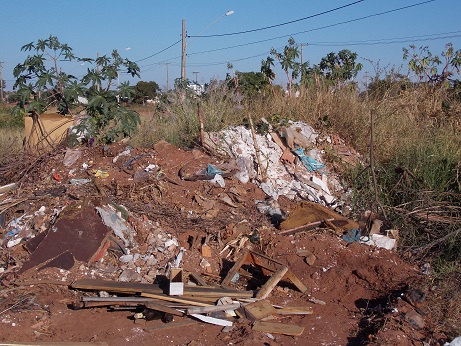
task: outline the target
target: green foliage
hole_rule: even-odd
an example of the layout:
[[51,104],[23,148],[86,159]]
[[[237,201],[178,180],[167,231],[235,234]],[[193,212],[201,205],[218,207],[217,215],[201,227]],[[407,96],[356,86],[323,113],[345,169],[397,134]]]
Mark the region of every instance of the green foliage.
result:
[[263,91],[266,85],[270,84],[269,83],[265,76],[260,72],[236,72],[236,79],[232,78],[228,80],[232,88],[236,88],[235,81],[237,78],[238,82],[238,89],[244,94],[248,96],[253,96],[257,94],[261,94]]
[[353,53],[349,50],[345,49],[340,51],[336,54],[332,52],[327,55],[326,57],[322,58],[320,64],[317,66],[326,79],[338,83],[342,83],[354,79],[363,66],[359,63],[356,63],[357,53]]
[[[461,59],[461,50],[454,51],[452,43],[447,43],[444,50],[441,54],[442,59],[437,55],[433,55],[427,46],[418,47],[410,44],[409,48],[403,48],[403,59],[408,61],[408,66],[411,71],[413,71],[420,82],[427,82],[431,84],[438,84],[447,82],[450,77],[452,77],[455,72],[459,74],[460,73]],[[440,70],[440,65],[442,69]]]
[[[13,115],[17,118],[21,118],[26,114],[37,116],[51,108],[56,108],[61,115],[73,115],[76,109],[86,108],[87,116],[79,126],[80,130],[88,132],[90,136],[105,143],[112,142],[118,138],[132,134],[140,120],[137,113],[123,109],[118,104],[116,96],[131,97],[134,92],[128,83],[122,83],[118,91],[111,90],[122,69],[133,76],[139,76],[139,68],[137,64],[121,57],[116,49],[111,54],[98,57],[94,59],[77,57],[68,45],[60,42],[57,37],[51,36],[47,39],[39,39],[36,43],[32,42],[23,46],[21,50],[33,53],[26,58],[24,62],[17,65],[14,70],[15,83],[13,88],[17,90],[18,103],[13,110]],[[75,62],[88,63],[95,66],[87,69],[87,73],[80,78],[64,72],[60,64]],[[88,105],[79,104],[78,97],[88,97]]]
[[269,56],[266,60],[262,60],[261,63],[261,67],[260,71],[265,77],[270,84],[274,81],[276,76],[274,70],[273,72],[274,60],[273,58]]
[[[303,62],[302,64],[296,60],[300,57],[300,52],[298,46],[295,41],[291,36],[288,41],[288,45],[285,46],[282,52],[279,52],[273,48],[271,49],[270,54],[280,63],[281,67],[285,73],[288,81],[288,92],[291,97],[293,83],[299,76],[304,74],[308,70],[309,62]],[[269,56],[265,62],[263,59],[264,69],[265,73],[270,73],[271,71],[270,67],[273,60],[269,61]]]
[[8,107],[4,105],[0,104],[0,128],[4,129],[17,128],[23,128],[24,124],[23,120],[22,118],[12,117],[11,114],[11,109]]
[[380,100],[385,98],[388,96],[394,97],[399,95],[400,92],[405,90],[409,88],[412,84],[407,77],[398,73],[388,73],[383,79],[375,78],[367,85],[367,89],[368,95],[371,99],[376,99]]
[[154,99],[157,97],[158,93],[160,90],[160,88],[156,82],[152,81],[149,82],[141,81],[136,84],[135,88],[135,92],[133,100],[133,102],[143,104],[148,99]]

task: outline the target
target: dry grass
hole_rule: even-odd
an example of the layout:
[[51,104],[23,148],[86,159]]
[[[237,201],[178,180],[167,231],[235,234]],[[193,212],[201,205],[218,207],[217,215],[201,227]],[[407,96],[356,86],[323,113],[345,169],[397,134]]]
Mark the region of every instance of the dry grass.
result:
[[22,143],[24,134],[24,130],[22,128],[14,127],[7,127],[1,128],[0,126],[0,162],[2,162],[2,158],[12,155],[19,154],[22,150]]

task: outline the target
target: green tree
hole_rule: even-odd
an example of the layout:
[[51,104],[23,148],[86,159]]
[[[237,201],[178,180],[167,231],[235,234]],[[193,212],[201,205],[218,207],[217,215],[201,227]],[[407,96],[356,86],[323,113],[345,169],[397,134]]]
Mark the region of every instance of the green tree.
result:
[[293,80],[297,78],[300,72],[300,63],[295,60],[300,57],[300,53],[298,47],[296,44],[294,39],[291,36],[288,41],[288,45],[284,47],[283,52],[277,52],[273,47],[269,53],[276,58],[279,62],[282,68],[285,73],[288,80],[288,93],[291,97]]
[[235,71],[232,63],[228,62],[227,65],[227,69],[232,72],[232,74],[231,76],[228,72],[226,75],[226,81],[234,87],[237,92],[238,92],[239,88],[239,84],[238,71]]
[[149,82],[141,81],[136,84],[135,88],[135,92],[133,101],[137,103],[141,103],[144,104],[147,99],[155,99],[157,96],[160,89],[159,85],[156,82],[152,81]]
[[411,85],[411,83],[407,77],[393,70],[381,79],[377,77],[371,79],[371,80],[367,85],[367,89],[366,91],[369,98],[376,99],[383,99],[388,96],[392,96],[394,97],[399,95],[401,91],[408,89]]
[[295,41],[291,36],[288,41],[288,45],[284,46],[283,52],[279,52],[272,48],[270,53],[280,64],[282,69],[285,73],[288,81],[288,95],[291,96],[294,82],[298,77],[307,71],[309,65],[308,61],[302,63],[297,61],[300,55],[300,52],[298,46]]
[[[13,111],[13,116],[23,116],[25,112],[35,118],[51,107],[56,107],[57,111],[64,115],[73,115],[76,108],[80,110],[85,107],[87,115],[78,126],[78,130],[85,131],[94,139],[106,143],[111,142],[120,137],[127,136],[134,132],[140,121],[139,115],[135,112],[119,106],[116,95],[122,94],[117,90],[111,90],[121,69],[134,76],[139,76],[139,68],[137,64],[121,57],[116,49],[109,55],[100,56],[95,59],[77,57],[68,45],[60,42],[56,36],[51,36],[46,39],[41,39],[23,46],[20,50],[34,53],[26,58],[24,62],[17,65],[14,69],[14,75],[16,81],[12,89],[16,89],[19,101]],[[69,62],[84,62],[95,66],[87,69],[87,73],[83,77],[79,78],[71,74],[64,72],[61,65]],[[130,94],[128,83],[122,83],[121,88],[124,94]],[[79,97],[88,97],[88,103],[84,105],[79,102]]]
[[[460,73],[461,59],[461,50],[454,51],[452,43],[448,43],[445,47],[445,51],[441,53],[442,59],[437,55],[433,55],[427,46],[417,48],[413,45],[410,45],[409,48],[403,48],[403,59],[408,61],[409,69],[414,72],[419,81],[431,84],[438,84],[448,82],[455,72],[458,74]],[[440,66],[442,67],[440,72]]]
[[268,82],[272,85],[272,82],[275,80],[276,76],[275,72],[273,70],[274,64],[274,60],[273,58],[269,56],[266,60],[262,60],[261,63],[261,67],[260,72],[264,75]]
[[251,96],[262,93],[266,85],[270,85],[266,77],[263,73],[259,72],[236,72],[236,78],[231,78],[228,74],[228,83],[234,88],[236,89],[235,80],[238,80],[238,89],[243,95]]
[[332,52],[327,55],[326,57],[322,58],[320,63],[318,66],[321,72],[327,80],[331,80],[339,86],[344,83],[353,79],[363,67],[361,63],[356,63],[357,53],[354,53],[346,49],[342,50],[336,54]]

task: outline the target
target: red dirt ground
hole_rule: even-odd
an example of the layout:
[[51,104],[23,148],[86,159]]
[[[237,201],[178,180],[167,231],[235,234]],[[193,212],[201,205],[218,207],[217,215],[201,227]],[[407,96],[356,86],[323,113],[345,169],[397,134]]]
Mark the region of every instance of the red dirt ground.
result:
[[[92,264],[76,263],[69,271],[56,268],[48,268],[40,271],[30,270],[18,276],[17,271],[29,255],[20,245],[2,250],[5,271],[0,274],[0,341],[5,342],[105,342],[110,345],[145,345],[149,344],[188,345],[360,345],[370,344],[391,345],[438,345],[444,341],[444,336],[431,325],[430,313],[424,303],[417,305],[410,298],[412,290],[418,292],[423,276],[418,268],[405,262],[394,252],[357,243],[348,244],[330,230],[319,229],[290,236],[278,235],[278,229],[255,207],[255,200],[264,200],[265,194],[253,184],[242,184],[232,178],[227,178],[225,189],[203,180],[191,181],[181,180],[177,172],[186,165],[191,173],[209,163],[218,164],[222,162],[198,150],[186,151],[161,143],[154,149],[133,149],[131,154],[113,164],[113,157],[125,149],[122,144],[116,144],[105,151],[101,148],[83,148],[81,158],[69,168],[63,165],[64,150],[42,163],[40,169],[32,172],[12,197],[29,196],[64,185],[68,188],[64,194],[37,199],[29,199],[9,210],[9,217],[46,205],[46,210],[72,204],[86,198],[102,202],[112,199],[126,206],[133,216],[139,247],[134,250],[142,254],[147,249],[143,243],[150,230],[143,227],[142,219],[158,222],[158,227],[174,235],[182,246],[187,249],[183,258],[183,269],[203,273],[200,263],[202,259],[199,246],[191,247],[188,242],[191,236],[210,236],[212,276],[201,276],[212,284],[217,284],[238,256],[219,255],[222,246],[219,242],[241,221],[247,220],[251,230],[257,229],[261,236],[260,244],[245,243],[246,247],[262,252],[287,265],[309,289],[304,294],[283,283],[275,288],[268,297],[272,304],[294,306],[311,306],[314,314],[277,316],[270,321],[296,325],[304,327],[303,335],[294,337],[278,334],[268,334],[252,330],[250,320],[235,319],[234,328],[229,332],[222,332],[222,327],[201,323],[185,327],[173,327],[175,323],[191,319],[177,317],[168,329],[149,331],[150,327],[169,326],[158,320],[138,324],[133,321],[133,311],[108,309],[103,307],[74,310],[69,307],[83,296],[95,293],[70,289],[68,285],[79,278],[94,278],[117,279],[119,262],[110,250],[101,261]],[[94,178],[99,190],[90,185],[68,186],[70,168],[76,168],[73,178],[89,178],[81,168],[84,162],[97,169],[108,170],[108,178]],[[162,170],[156,179],[133,181],[132,176],[137,169],[148,164],[158,164]],[[211,209],[206,210],[195,201],[198,195],[217,202],[221,193],[228,193],[236,207],[220,202]],[[281,198],[279,202],[283,211],[289,213],[298,203]],[[122,166],[127,159],[146,153],[134,163],[131,171]],[[409,311],[419,311],[423,317],[424,326],[416,324]],[[303,255],[307,249],[317,258],[312,265],[307,264]],[[52,178],[52,168],[59,174],[60,182]],[[315,299],[325,304],[314,303]]]

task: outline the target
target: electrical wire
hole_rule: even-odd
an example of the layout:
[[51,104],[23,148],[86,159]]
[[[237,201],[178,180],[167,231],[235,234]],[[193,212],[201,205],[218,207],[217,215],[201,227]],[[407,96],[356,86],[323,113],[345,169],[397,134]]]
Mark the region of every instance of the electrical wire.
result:
[[384,40],[386,39],[374,41],[355,41],[357,42],[352,41],[348,42],[327,42],[309,43],[310,46],[358,46],[356,45],[363,46],[382,45],[399,43],[418,42],[431,41],[435,40],[455,38],[461,37],[461,33],[457,35],[453,35],[436,37],[430,37],[411,39],[406,38],[389,40]]
[[[421,35],[415,36],[411,36],[396,38],[385,38],[377,40],[352,41],[340,42],[309,42],[308,44],[311,46],[327,46],[350,45],[361,45],[365,46],[370,45],[384,44],[403,43],[414,41],[426,41],[443,39],[460,37],[460,35],[451,35],[454,34],[461,33],[461,31],[453,31],[455,32],[450,32],[434,34]],[[190,53],[186,54],[189,56],[208,53],[224,50],[236,48],[249,45],[253,45],[256,43],[260,43],[261,41],[254,42],[231,46],[213,49],[204,51]],[[295,36],[295,34],[286,36],[269,39],[262,41],[273,40],[291,36]],[[440,35],[447,35],[445,36],[439,36]],[[439,37],[431,37],[432,36],[437,36]]]
[[[383,42],[374,41],[366,42],[368,41],[348,42],[336,42],[308,43],[309,46],[346,46],[361,45],[365,46],[383,44],[407,43],[410,42],[427,41],[444,39],[461,37],[461,34],[457,35],[446,36],[434,37],[429,37],[412,39],[408,39],[408,38],[404,40],[394,39],[394,41],[381,41]],[[199,67],[206,66],[210,66],[224,64],[224,62],[210,62],[208,63],[203,63],[189,64],[190,66]],[[236,59],[225,62],[226,64],[229,62],[231,63],[249,59],[260,56],[263,56],[270,53],[270,50],[268,52],[244,58]]]
[[136,63],[142,61],[146,60],[155,56],[171,48],[177,44],[182,41],[181,39],[179,40],[167,47],[160,51],[149,56],[135,61]]
[[[216,37],[229,36],[249,33],[259,31],[265,30],[286,25],[301,21],[302,21],[323,15],[329,13],[348,7],[365,1],[366,0],[359,0],[354,2],[322,12],[312,15],[303,18],[290,21],[265,27],[232,33],[218,34],[210,35],[206,35],[186,36],[189,38],[203,38]],[[430,1],[436,1],[432,0]]]
[[427,1],[395,9],[377,13],[362,17],[357,18],[350,20],[336,23],[303,31],[287,35],[284,35],[276,37],[251,42],[237,45],[210,50],[199,52],[188,53],[188,56],[193,55],[206,53],[236,48],[266,42],[288,37],[297,36],[297,35],[319,30],[332,27],[346,24],[366,19],[373,17],[382,15],[416,6],[418,6],[430,2],[437,1],[435,0],[429,0]]
[[[295,20],[262,28],[250,30],[242,32],[218,35],[216,36],[224,36],[235,35],[237,34],[251,32],[265,30],[271,28],[282,26],[312,18],[325,14],[329,13],[351,6],[366,0],[359,0],[352,3],[345,5],[329,10],[319,13],[310,16]],[[157,55],[169,49],[177,44],[183,40],[181,39],[164,49],[156,53],[144,58],[134,61],[137,62],[144,61]],[[202,36],[197,35],[195,36],[187,36],[188,38],[209,37],[213,37],[217,35]],[[436,1],[432,0],[430,1]]]
[[[255,41],[248,43],[226,47],[194,53],[188,53],[187,56],[189,56],[206,53],[235,48],[271,41],[278,39],[295,36],[307,33],[350,23],[374,17],[399,11],[433,2],[437,0],[428,0],[422,2],[393,9],[349,20],[315,28],[291,34]],[[327,11],[307,17],[276,25],[271,27],[279,26],[288,24],[307,19],[311,17],[316,16],[340,9],[365,0],[361,0]],[[178,44],[181,40],[178,41],[166,48],[154,54],[142,59],[138,60],[134,62],[140,62],[155,56]],[[219,35],[197,36],[187,36],[190,37],[212,37],[234,35],[240,33],[247,33],[245,32],[239,32],[237,33],[223,34]],[[249,30],[248,32],[259,31],[270,27]],[[166,61],[177,59],[178,57],[166,60],[163,60]],[[144,66],[150,66],[158,63],[154,63]]]
[[[198,52],[188,53],[187,56],[195,55],[213,52],[241,47],[288,37],[307,33],[346,24],[363,20],[391,13],[437,1],[437,0],[429,0],[405,6],[345,21],[319,27],[295,33],[242,44]],[[316,46],[356,45],[370,45],[387,44],[402,43],[418,41],[426,41],[460,37],[461,35],[451,35],[459,32],[459,31],[445,33],[424,35],[376,40],[342,42],[315,42],[309,43],[309,45]],[[227,62],[218,62],[204,63],[188,64],[191,66],[198,67],[218,65],[229,63]],[[201,36],[187,36],[190,37],[214,37],[234,35],[247,32],[237,32],[228,34]],[[256,57],[265,55],[268,53],[263,53],[238,59],[230,61],[236,62],[250,59]],[[180,40],[169,47],[151,56],[137,61],[143,61],[168,49],[180,42]],[[304,18],[276,25],[279,26],[288,24],[307,19],[310,17]],[[271,27],[256,29],[248,31],[258,31],[266,29]],[[177,57],[165,60],[162,62],[170,61],[181,57]],[[340,7],[335,9],[320,13],[322,14],[342,8]],[[144,66],[150,66],[162,63],[154,63]],[[342,7],[350,6],[358,2],[355,2]],[[151,68],[143,71],[145,72],[151,70]],[[438,37],[429,37],[431,36],[436,36]],[[439,35],[446,35],[444,36],[438,36]]]

